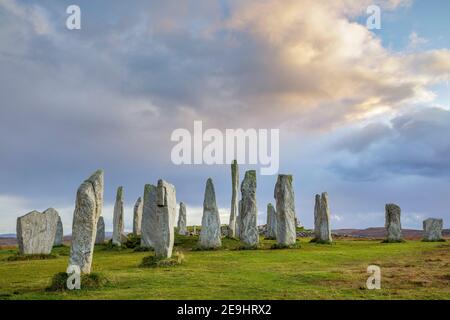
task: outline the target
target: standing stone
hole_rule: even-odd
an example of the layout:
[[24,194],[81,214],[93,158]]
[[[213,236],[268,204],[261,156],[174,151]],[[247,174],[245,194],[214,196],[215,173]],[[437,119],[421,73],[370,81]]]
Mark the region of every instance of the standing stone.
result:
[[155,225],[154,242],[155,256],[163,258],[170,258],[172,255],[174,240],[174,232],[176,216],[176,192],[174,186],[163,180],[159,180],[156,190],[156,204]]
[[195,224],[193,227],[193,235],[197,235],[197,230]]
[[61,246],[63,243],[63,225],[60,217],[58,214],[57,226],[55,235],[54,246]]
[[178,233],[181,235],[187,235],[188,231],[187,232],[186,219],[186,208],[184,203],[182,202],[180,202],[179,214],[177,226],[178,228]]
[[276,183],[274,191],[274,196],[276,200],[277,233],[277,242],[279,245],[286,246],[294,245],[296,243],[295,210],[295,201],[294,192],[292,184],[292,175],[278,175],[277,183]]
[[142,199],[143,198],[139,197],[136,202],[134,207],[133,224],[133,234],[136,235],[141,235],[141,226],[142,218],[143,206]]
[[385,209],[385,226],[387,234],[387,241],[398,242],[402,241],[401,219],[401,210],[399,206],[394,204],[386,204]]
[[270,239],[276,239],[277,237],[277,220],[276,213],[275,209],[271,203],[270,202],[267,206],[267,212],[266,233],[266,237]]
[[221,229],[220,218],[216,202],[215,192],[213,183],[211,177],[207,181],[205,190],[203,208],[202,225],[199,242],[200,247],[207,249],[210,248],[217,248],[222,245],[221,240]]
[[314,216],[314,240],[318,240],[320,237],[320,228],[321,208],[321,196],[318,194],[316,194],[315,197]]
[[54,243],[59,215],[55,209],[50,208],[41,213],[37,211],[33,211],[21,217],[17,218],[17,237],[20,254],[50,254]]
[[97,230],[95,244],[103,244],[105,240],[105,227],[104,218],[101,216],[100,216],[97,223]]
[[120,246],[124,238],[124,207],[123,188],[121,185],[117,190],[116,199],[114,207],[113,223],[113,227],[112,244]]
[[237,199],[239,187],[239,170],[238,165],[236,160],[235,159],[231,165],[232,190],[231,207],[229,226],[229,232],[228,236],[233,238],[237,236],[236,233],[236,217],[238,213],[238,201]]
[[255,247],[259,244],[259,234],[257,226],[257,213],[256,190],[257,185],[256,182],[256,171],[250,170],[245,173],[245,177],[241,185],[241,192],[242,198],[240,216],[240,223],[239,234],[241,241],[245,243],[246,246]]
[[75,265],[79,266],[82,273],[90,274],[97,228],[97,224],[102,212],[103,202],[103,170],[98,170],[89,178],[82,183],[78,189],[74,214],[72,229],[72,241],[69,265]]
[[328,202],[328,195],[325,191],[321,196],[316,194],[315,198],[314,219],[315,226],[314,224],[314,235],[315,237],[313,241],[331,243],[332,241],[330,223],[330,216]]
[[443,219],[438,219],[430,218],[423,221],[423,239],[426,241],[441,241],[442,239]]
[[238,214],[236,218],[236,227],[235,231],[236,237],[240,239],[241,220],[240,217],[241,217],[240,215],[242,204],[242,200],[239,200],[238,203]]
[[157,187],[153,185],[147,184],[144,188],[143,209],[141,229],[141,247],[148,248],[154,248],[154,237],[157,231],[156,210],[156,199]]

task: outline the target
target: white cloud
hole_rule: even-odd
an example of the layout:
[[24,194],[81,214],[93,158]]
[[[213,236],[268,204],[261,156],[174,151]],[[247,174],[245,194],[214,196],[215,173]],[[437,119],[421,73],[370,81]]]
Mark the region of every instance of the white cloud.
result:
[[419,48],[424,45],[428,43],[428,40],[419,36],[416,32],[412,32],[409,36],[409,43],[408,45],[409,49],[414,50]]

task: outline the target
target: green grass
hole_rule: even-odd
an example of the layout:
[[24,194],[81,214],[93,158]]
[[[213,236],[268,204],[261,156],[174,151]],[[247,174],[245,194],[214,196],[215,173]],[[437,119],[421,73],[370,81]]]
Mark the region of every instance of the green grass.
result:
[[[17,253],[16,249],[0,250],[0,299],[280,299],[450,299],[450,242],[439,243],[416,241],[401,243],[384,244],[377,240],[335,240],[332,245],[320,245],[309,243],[309,239],[300,239],[301,248],[277,250],[270,250],[275,241],[262,239],[259,250],[236,250],[243,244],[233,239],[223,239],[224,249],[210,251],[193,251],[199,238],[177,236],[175,250],[182,252],[184,259],[181,265],[153,268],[140,268],[139,266],[145,257],[151,256],[153,252],[136,252],[132,249],[125,248],[119,251],[104,250],[104,245],[96,246],[92,270],[108,279],[108,284],[100,287],[78,291],[49,292],[45,290],[51,283],[53,277],[67,268],[69,247],[54,248],[55,259],[20,261],[7,261],[8,257]],[[365,290],[367,266],[372,264],[381,266],[382,290]]]

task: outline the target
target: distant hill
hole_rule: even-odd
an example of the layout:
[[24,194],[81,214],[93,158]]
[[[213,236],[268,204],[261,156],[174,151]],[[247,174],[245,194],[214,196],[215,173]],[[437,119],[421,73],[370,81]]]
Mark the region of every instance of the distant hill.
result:
[[[342,229],[332,230],[332,234],[333,233],[337,235],[358,237],[363,238],[370,238],[381,239],[386,237],[386,231],[384,227],[371,227],[373,228],[361,229]],[[402,234],[405,239],[421,239],[423,235],[423,230],[406,229],[402,229]],[[450,237],[450,229],[443,229],[443,237]]]
[[16,234],[0,234],[0,238],[16,238]]

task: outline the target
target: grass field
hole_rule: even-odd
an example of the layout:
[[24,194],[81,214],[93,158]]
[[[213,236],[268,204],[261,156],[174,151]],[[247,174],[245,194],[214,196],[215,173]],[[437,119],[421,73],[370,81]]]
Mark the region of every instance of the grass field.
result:
[[[45,292],[53,275],[67,268],[69,247],[54,248],[55,259],[24,261],[7,261],[8,257],[16,253],[16,249],[0,250],[0,299],[450,299],[450,243],[429,243],[417,241],[395,244],[383,244],[379,241],[359,240],[338,240],[332,245],[310,244],[308,239],[301,239],[301,248],[277,250],[268,249],[275,241],[262,240],[263,248],[258,250],[233,250],[241,245],[236,240],[224,239],[225,249],[214,251],[191,251],[198,239],[191,237],[177,237],[175,249],[184,252],[185,260],[182,265],[160,268],[139,268],[142,259],[152,252],[135,252],[131,249],[108,251],[102,246],[95,247],[93,270],[108,278],[111,282],[100,289],[63,292]],[[381,267],[382,290],[366,290],[365,283],[367,278],[366,267],[372,263]]]

